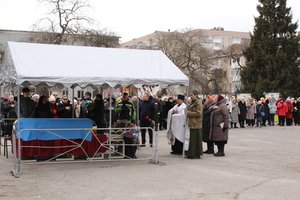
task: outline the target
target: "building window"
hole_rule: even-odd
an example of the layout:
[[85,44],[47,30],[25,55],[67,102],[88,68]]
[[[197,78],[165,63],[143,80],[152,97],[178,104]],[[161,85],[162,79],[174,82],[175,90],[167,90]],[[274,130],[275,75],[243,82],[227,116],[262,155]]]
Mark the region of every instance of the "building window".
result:
[[221,50],[222,46],[222,44],[220,43],[214,43],[214,45],[213,49],[216,50]]
[[68,95],[68,90],[63,90],[62,93],[64,95]]
[[242,40],[241,38],[237,37],[233,37],[232,40],[232,44],[241,44]]
[[77,93],[77,98],[81,98],[81,100],[84,96],[84,91],[82,90],[78,90]]
[[214,37],[213,39],[213,43],[222,43],[222,38],[220,37]]

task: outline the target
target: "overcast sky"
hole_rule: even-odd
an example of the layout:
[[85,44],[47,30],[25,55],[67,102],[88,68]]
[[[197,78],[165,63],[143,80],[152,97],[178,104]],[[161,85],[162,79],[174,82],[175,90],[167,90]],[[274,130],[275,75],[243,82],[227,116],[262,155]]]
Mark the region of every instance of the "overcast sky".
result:
[[[259,0],[89,0],[91,6],[86,15],[98,21],[98,27],[114,32],[121,37],[121,42],[123,42],[152,33],[156,30],[163,31],[190,28],[195,29],[200,28],[209,29],[215,27],[222,27],[226,30],[235,31],[243,31],[248,32],[253,30],[254,22],[254,16],[257,16],[256,6]],[[45,16],[47,9],[40,4],[37,0],[0,0],[0,29],[25,30],[30,30],[32,25],[39,19]],[[293,19],[294,22],[300,19],[300,0],[287,0],[288,7],[292,7]]]

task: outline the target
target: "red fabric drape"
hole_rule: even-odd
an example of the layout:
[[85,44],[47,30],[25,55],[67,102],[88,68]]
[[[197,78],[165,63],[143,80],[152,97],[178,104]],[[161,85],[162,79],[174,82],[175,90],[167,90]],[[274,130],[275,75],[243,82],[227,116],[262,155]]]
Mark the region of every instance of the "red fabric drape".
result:
[[[62,147],[65,146],[70,146],[70,145],[74,146],[75,144],[69,141],[65,140],[56,140],[44,141],[38,140],[35,140],[31,141],[26,141],[28,142],[21,141],[21,147],[22,145],[21,153],[21,157],[52,157],[59,154],[63,153],[74,148],[75,147]],[[75,149],[69,152],[71,154],[75,156],[78,156],[85,155],[84,150],[89,156],[93,156],[96,152],[99,147],[100,147],[98,153],[102,153],[106,152],[106,148],[104,143],[107,142],[107,136],[105,135],[97,135],[98,141],[95,136],[93,136],[92,141],[84,141],[80,148]],[[42,148],[30,147],[32,146],[39,146],[43,147],[46,146],[50,146],[51,148]],[[81,140],[71,140],[77,143],[81,143],[83,141]],[[16,141],[17,147],[18,145],[18,141]],[[24,146],[30,146],[28,147],[22,147]],[[53,147],[58,147],[56,148],[52,148]]]

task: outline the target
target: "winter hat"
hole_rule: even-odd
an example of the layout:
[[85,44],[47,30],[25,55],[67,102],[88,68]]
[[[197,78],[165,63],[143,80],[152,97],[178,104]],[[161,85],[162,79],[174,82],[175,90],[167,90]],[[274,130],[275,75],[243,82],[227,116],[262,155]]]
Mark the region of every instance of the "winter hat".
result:
[[262,104],[262,101],[258,101],[258,104]]
[[240,100],[241,100],[242,103],[246,102],[245,101],[245,97],[243,95]]
[[191,93],[196,96],[199,96],[200,94],[201,93],[197,90],[193,90]]
[[30,90],[30,89],[26,87],[22,89],[23,94],[24,93],[28,92],[29,94]]
[[180,99],[184,101],[185,96],[184,98],[184,96],[179,94],[177,97],[177,99]]
[[55,102],[56,100],[54,96],[52,94],[49,98],[49,102]]
[[13,95],[9,95],[9,98],[8,99],[13,101],[14,100],[14,96]]
[[38,94],[34,94],[32,97],[32,99],[37,99],[37,101],[40,97],[40,95]]

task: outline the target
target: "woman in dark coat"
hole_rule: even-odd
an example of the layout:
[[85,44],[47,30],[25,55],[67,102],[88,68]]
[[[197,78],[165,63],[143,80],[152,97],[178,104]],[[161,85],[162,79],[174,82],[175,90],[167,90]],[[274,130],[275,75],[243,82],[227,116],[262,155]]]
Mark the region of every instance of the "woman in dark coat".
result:
[[300,126],[300,96],[295,103],[294,101],[294,120],[295,126]]
[[202,153],[210,154],[214,154],[214,145],[212,141],[211,141],[209,137],[210,133],[210,121],[212,109],[214,105],[214,97],[210,95],[207,95],[207,96],[204,103],[203,112],[202,129],[202,141],[207,143],[207,150]]
[[218,152],[213,155],[215,156],[225,156],[224,149],[225,144],[227,143],[228,137],[229,114],[226,104],[226,100],[222,95],[218,95],[216,105],[213,106],[213,110],[211,114],[211,128],[210,137],[212,141],[216,144],[218,148]]
[[169,97],[167,101],[166,100],[162,106],[162,109],[161,116],[163,123],[162,121],[163,127],[163,129],[167,129],[167,121],[168,111],[174,107],[175,106],[175,102],[173,101],[173,97]]
[[38,118],[52,118],[52,114],[50,108],[50,104],[48,100],[48,97],[44,95],[43,95],[41,96],[40,96],[38,104],[35,111],[35,117]]
[[239,100],[238,105],[240,112],[240,114],[238,114],[238,118],[240,126],[240,128],[245,128],[245,122],[246,118],[247,110],[245,99],[244,97],[243,97]]
[[[104,111],[105,113],[104,106],[104,101],[101,94],[97,94],[96,97],[96,99],[94,101],[94,106],[92,114],[92,118],[97,126],[97,128],[105,128],[105,122]],[[97,132],[103,132],[103,130],[101,130]]]
[[266,122],[268,121],[269,117],[269,108],[268,103],[269,105],[269,100],[267,100],[263,99],[262,102],[262,104],[264,108],[265,116],[263,116],[262,122],[262,126],[266,126]]
[[256,113],[257,123],[257,127],[260,127],[260,129],[263,125],[263,117],[264,117],[266,112],[265,109],[265,108],[261,101],[258,101],[256,108]]
[[62,98],[61,104],[60,102],[57,107],[58,111],[59,118],[72,118],[72,105],[70,101],[69,99],[68,101],[68,96],[66,95],[65,94]]

